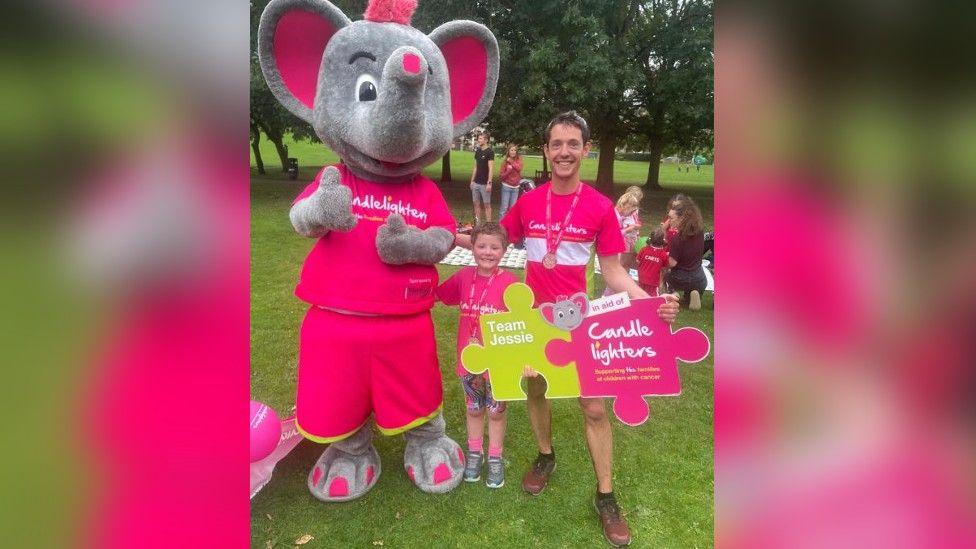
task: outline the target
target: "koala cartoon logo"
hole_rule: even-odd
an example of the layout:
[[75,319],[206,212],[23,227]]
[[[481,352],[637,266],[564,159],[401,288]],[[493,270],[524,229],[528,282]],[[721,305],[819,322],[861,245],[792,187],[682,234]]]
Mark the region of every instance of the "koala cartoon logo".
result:
[[562,330],[571,331],[580,325],[588,311],[588,299],[585,293],[580,292],[567,299],[551,303],[544,303],[540,305],[540,311],[545,321],[549,324]]

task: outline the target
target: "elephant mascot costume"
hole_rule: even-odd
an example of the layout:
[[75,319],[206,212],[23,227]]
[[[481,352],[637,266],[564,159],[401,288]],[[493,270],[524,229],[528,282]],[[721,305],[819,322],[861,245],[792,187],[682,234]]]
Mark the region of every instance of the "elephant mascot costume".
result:
[[423,492],[446,493],[460,484],[464,456],[458,444],[446,436],[442,412],[443,392],[431,314],[438,277],[435,266],[453,247],[456,224],[437,186],[419,172],[448,152],[454,139],[471,131],[489,112],[498,78],[498,46],[490,30],[471,21],[449,21],[426,35],[409,25],[416,0],[371,0],[362,20],[352,21],[326,0],[273,0],[261,17],[258,48],[262,71],[275,97],[291,112],[311,125],[320,139],[339,155],[342,163],[325,167],[292,204],[289,217],[298,234],[316,241],[304,263],[295,294],[310,305],[300,330],[296,404],[297,426],[308,439],[330,444],[308,474],[308,488],[320,501],[337,502],[360,498],[376,484],[381,472],[380,458],[372,443],[374,426],[385,435],[405,435],[404,468],[409,477]]

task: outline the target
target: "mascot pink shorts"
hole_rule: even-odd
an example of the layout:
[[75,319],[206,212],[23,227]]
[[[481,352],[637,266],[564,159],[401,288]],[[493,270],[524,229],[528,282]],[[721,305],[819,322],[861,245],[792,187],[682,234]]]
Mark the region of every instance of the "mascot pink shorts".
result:
[[298,428],[306,437],[319,442],[332,442],[351,436],[373,415],[380,431],[388,435],[394,435],[420,425],[437,414],[442,406],[443,394],[432,320],[429,312],[400,316],[369,316],[345,314],[314,306],[308,310],[301,329],[298,368],[296,415]]

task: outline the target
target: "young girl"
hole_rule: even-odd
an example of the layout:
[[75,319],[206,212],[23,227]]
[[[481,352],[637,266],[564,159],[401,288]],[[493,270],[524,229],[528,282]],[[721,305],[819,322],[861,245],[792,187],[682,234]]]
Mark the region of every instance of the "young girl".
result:
[[641,249],[636,258],[639,285],[652,296],[659,295],[659,288],[661,284],[662,274],[669,266],[669,253],[664,247],[665,234],[661,227],[657,227],[650,234],[647,244]]
[[616,204],[615,209],[616,213],[627,248],[627,251],[621,254],[621,263],[624,268],[629,270],[635,266],[635,252],[634,248],[639,232],[641,225],[637,216],[641,194],[639,189],[637,193],[632,192],[628,189],[624,194],[620,196]]
[[511,142],[508,146],[506,154],[501,160],[502,165],[499,171],[500,180],[502,184],[501,195],[501,200],[498,219],[501,220],[509,208],[514,204],[518,197],[523,164],[522,159],[518,152],[518,147]]
[[480,480],[484,456],[483,443],[485,411],[488,410],[488,452],[486,485],[491,488],[500,488],[504,483],[504,469],[502,459],[502,448],[506,426],[505,403],[494,401],[487,374],[469,374],[461,365],[460,357],[462,349],[469,344],[482,342],[479,324],[480,315],[506,311],[503,300],[504,289],[519,279],[514,275],[497,267],[508,245],[507,233],[498,223],[487,222],[474,228],[471,235],[472,250],[477,266],[462,268],[437,288],[437,296],[445,305],[459,305],[460,319],[457,337],[457,372],[466,395],[468,448],[464,476],[464,481],[473,482]]

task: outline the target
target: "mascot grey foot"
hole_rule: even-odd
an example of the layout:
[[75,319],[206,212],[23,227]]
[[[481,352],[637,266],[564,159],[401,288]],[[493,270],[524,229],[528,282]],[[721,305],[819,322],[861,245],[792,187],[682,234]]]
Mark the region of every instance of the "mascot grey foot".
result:
[[445,493],[457,487],[460,483],[463,475],[464,463],[463,453],[459,445],[445,435],[445,421],[440,414],[428,422],[405,433],[406,445],[404,456],[404,465],[408,475],[418,488],[427,493]]
[[[381,473],[381,464],[379,456],[372,442],[373,433],[371,425],[366,425],[350,437],[334,443],[326,449],[308,475],[308,487],[313,496],[325,502],[346,502],[361,497],[375,485]],[[444,417],[440,414],[429,421],[405,433],[406,446],[404,456],[404,466],[407,474],[420,490],[430,493],[447,493],[459,485],[463,476],[464,460],[463,452],[458,444],[446,435]]]
[[371,425],[367,424],[350,437],[333,443],[326,449],[310,472],[308,478],[308,486],[313,496],[325,502],[341,502],[348,501],[361,497],[375,485],[380,475],[381,467],[379,455],[371,442],[373,434]]

